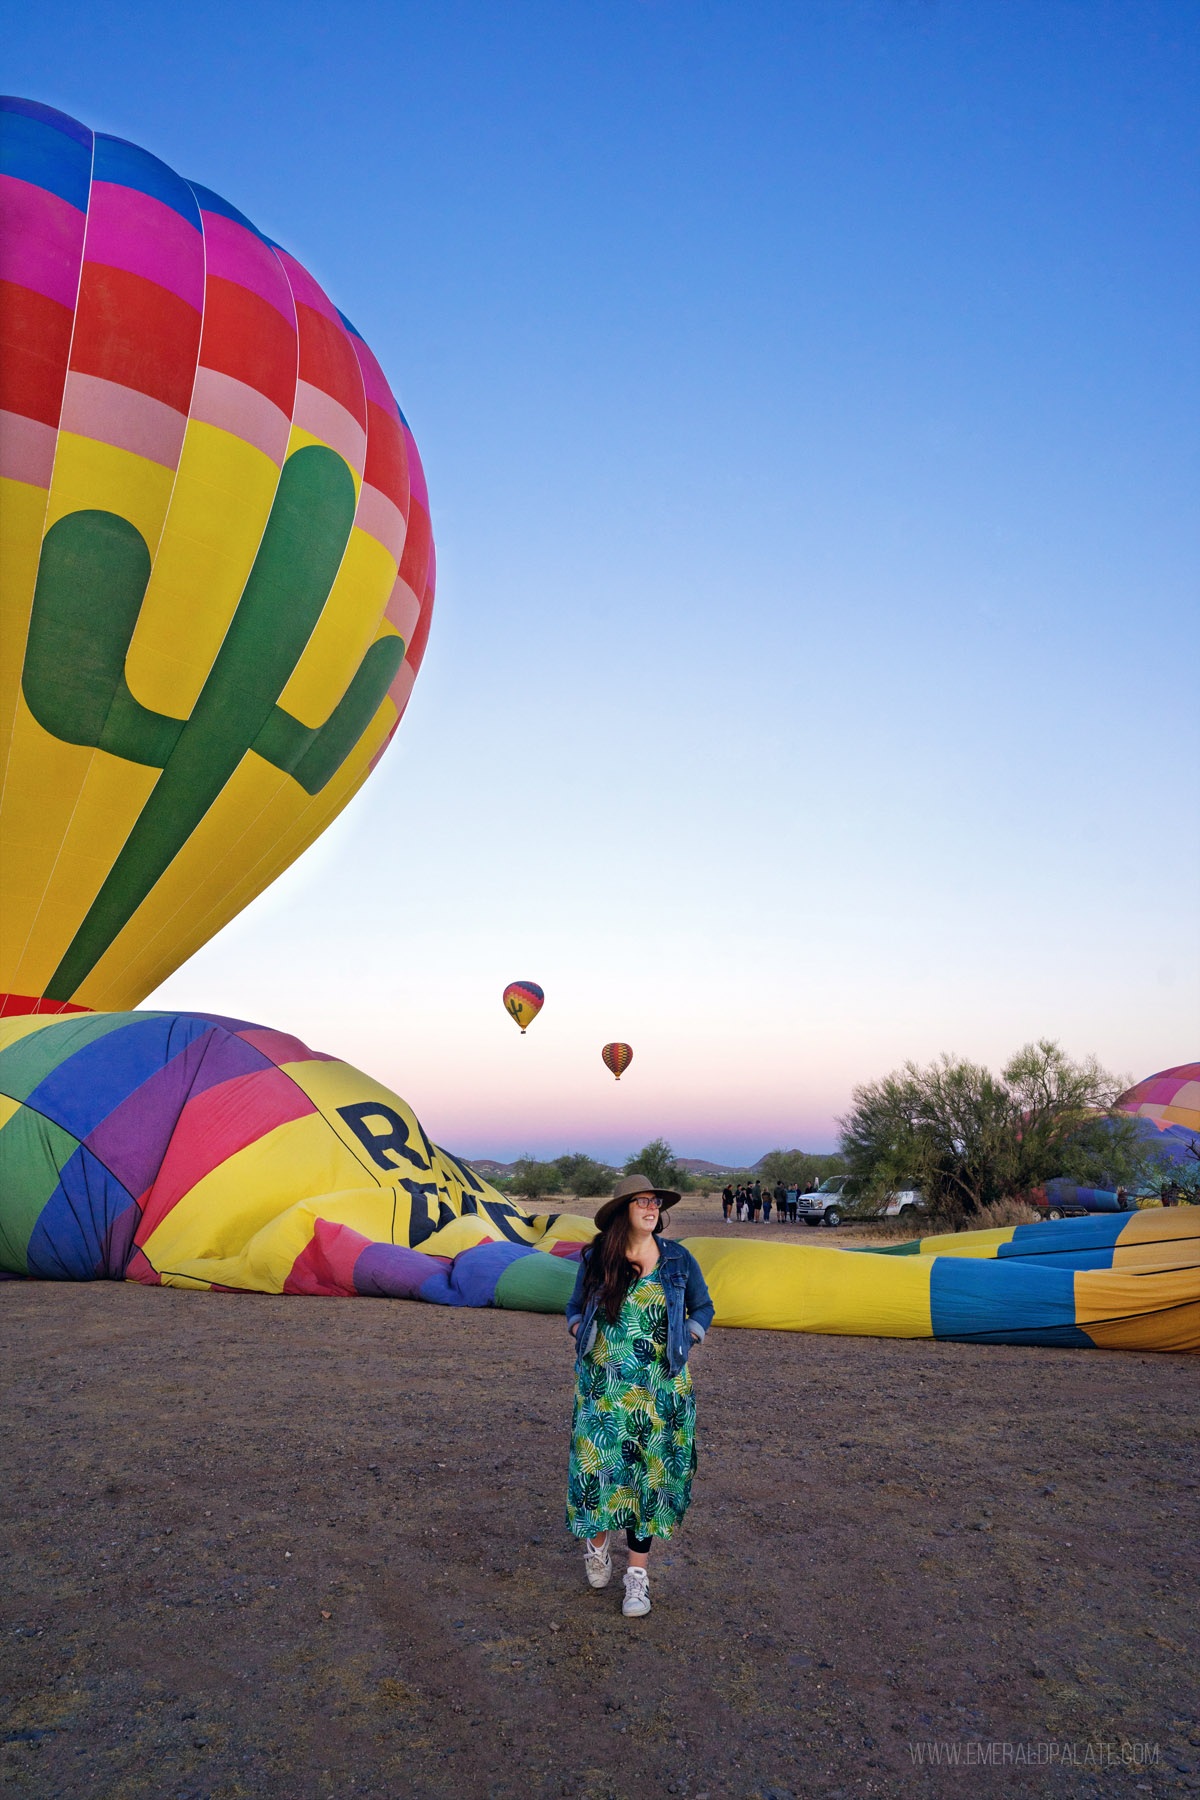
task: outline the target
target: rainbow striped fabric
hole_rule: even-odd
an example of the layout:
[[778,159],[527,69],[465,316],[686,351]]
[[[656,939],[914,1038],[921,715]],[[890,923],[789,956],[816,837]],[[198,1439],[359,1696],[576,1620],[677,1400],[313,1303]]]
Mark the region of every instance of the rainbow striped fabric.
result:
[[0,1017],[7,1010],[134,1005],[285,868],[344,806],[373,767],[402,715],[426,645],[434,593],[434,555],[425,482],[414,440],[370,348],[306,270],[216,193],[181,177],[150,153],[32,101],[0,99],[0,615],[6,652],[0,672],[0,762],[8,766],[0,822]]
[[1119,1109],[1152,1121],[1163,1131],[1175,1127],[1200,1135],[1200,1062],[1173,1067],[1150,1076],[1121,1095],[1116,1104]]

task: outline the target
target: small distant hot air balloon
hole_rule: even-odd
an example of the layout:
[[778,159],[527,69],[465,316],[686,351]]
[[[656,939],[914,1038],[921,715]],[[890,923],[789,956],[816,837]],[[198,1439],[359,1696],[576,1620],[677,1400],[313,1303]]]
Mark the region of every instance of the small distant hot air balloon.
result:
[[506,1010],[520,1028],[521,1034],[525,1034],[527,1026],[536,1018],[544,1003],[544,991],[537,983],[522,980],[511,983],[504,990],[503,1003]]
[[604,1046],[601,1053],[603,1062],[618,1081],[631,1062],[633,1054],[631,1046],[622,1042],[612,1042]]

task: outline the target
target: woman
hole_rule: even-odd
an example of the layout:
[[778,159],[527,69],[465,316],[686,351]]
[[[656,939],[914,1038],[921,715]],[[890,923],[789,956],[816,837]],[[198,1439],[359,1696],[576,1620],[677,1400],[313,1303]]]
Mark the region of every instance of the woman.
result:
[[650,1612],[648,1560],[653,1538],[669,1539],[688,1508],[696,1463],[694,1402],[687,1358],[694,1344],[703,1340],[715,1312],[698,1264],[684,1246],[664,1240],[661,1204],[680,1198],[636,1175],[625,1178],[596,1214],[597,1236],[584,1252],[567,1313],[568,1328],[576,1341],[576,1387],[568,1481],[567,1524],[573,1536],[585,1538],[585,1573],[592,1588],[607,1587],[612,1573],[610,1534],[624,1527],[629,1554],[622,1611],[629,1618]]

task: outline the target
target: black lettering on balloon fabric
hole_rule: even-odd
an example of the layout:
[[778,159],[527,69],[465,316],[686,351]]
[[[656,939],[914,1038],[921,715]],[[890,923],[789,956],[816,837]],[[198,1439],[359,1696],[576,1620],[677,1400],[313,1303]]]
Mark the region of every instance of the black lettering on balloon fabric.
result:
[[[410,1248],[416,1248],[437,1230],[450,1223],[456,1215],[448,1202],[439,1196],[436,1188],[427,1187],[412,1179],[403,1179],[399,1185],[409,1194],[411,1203],[408,1239]],[[438,1210],[436,1224],[431,1216],[431,1203],[436,1201]]]
[[525,1232],[517,1228],[517,1222],[526,1223],[523,1215],[509,1203],[504,1201],[485,1201],[480,1204],[479,1211],[491,1221],[510,1242],[529,1246],[529,1239]]
[[[379,1102],[370,1101],[337,1108],[338,1113],[366,1151],[376,1166],[390,1173],[407,1162],[421,1169],[428,1169],[429,1165],[412,1145],[406,1120],[393,1109]],[[371,1124],[372,1120],[383,1123],[382,1131]]]

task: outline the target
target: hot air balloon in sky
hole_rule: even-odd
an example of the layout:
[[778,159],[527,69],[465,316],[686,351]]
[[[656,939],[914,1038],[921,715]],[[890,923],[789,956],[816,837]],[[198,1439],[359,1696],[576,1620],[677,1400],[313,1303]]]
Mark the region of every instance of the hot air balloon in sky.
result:
[[620,1042],[613,1042],[605,1045],[601,1053],[604,1064],[619,1082],[623,1072],[627,1069],[632,1060],[633,1052],[630,1045]]
[[528,1026],[536,1018],[544,1003],[544,991],[539,985],[531,981],[520,980],[510,983],[504,990],[503,1003],[506,1010],[524,1035]]
[[340,811],[371,771],[399,722],[423,655],[434,594],[434,557],[425,484],[414,440],[371,350],[304,268],[219,195],[181,177],[148,152],[31,101],[0,100],[0,274],[6,283],[0,333],[5,388],[0,400],[0,629],[0,768],[6,769],[0,817],[0,1012],[131,1006],[277,877]]

